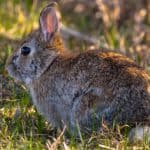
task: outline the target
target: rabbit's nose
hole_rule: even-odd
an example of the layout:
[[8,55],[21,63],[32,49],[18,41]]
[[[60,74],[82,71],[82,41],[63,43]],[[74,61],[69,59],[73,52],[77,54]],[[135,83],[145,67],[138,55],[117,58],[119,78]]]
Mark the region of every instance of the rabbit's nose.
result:
[[18,57],[18,55],[14,55],[12,59],[13,61],[14,63]]

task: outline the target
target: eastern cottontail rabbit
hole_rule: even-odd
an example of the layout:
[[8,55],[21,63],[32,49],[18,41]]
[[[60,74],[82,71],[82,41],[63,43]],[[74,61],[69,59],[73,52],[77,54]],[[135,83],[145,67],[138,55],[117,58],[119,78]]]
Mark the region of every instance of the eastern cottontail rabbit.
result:
[[123,55],[102,49],[89,51],[80,54],[70,55],[66,54],[62,41],[59,34],[59,23],[55,9],[52,5],[49,5],[43,9],[40,15],[40,26],[38,30],[28,36],[18,50],[14,52],[12,56],[7,63],[7,69],[10,75],[17,80],[23,81],[29,89],[31,93],[33,101],[38,111],[43,114],[52,125],[58,127],[62,127],[65,123],[70,131],[74,131],[77,124],[83,129],[90,126],[95,122],[99,124],[102,118],[108,125],[112,125],[114,121],[120,124],[129,123],[127,124],[138,123],[150,123],[150,77],[142,68],[138,66],[131,60]]

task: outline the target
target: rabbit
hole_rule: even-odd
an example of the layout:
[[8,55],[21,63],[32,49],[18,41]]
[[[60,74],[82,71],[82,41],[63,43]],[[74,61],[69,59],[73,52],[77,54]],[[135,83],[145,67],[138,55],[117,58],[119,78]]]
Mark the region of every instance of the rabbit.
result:
[[53,4],[49,4],[41,11],[39,19],[39,28],[28,35],[16,51],[8,58],[6,67],[9,74],[17,81],[21,81],[26,85],[30,92],[32,97],[33,103],[37,109],[37,111],[43,115],[51,124],[54,127],[62,129],[65,125],[70,132],[76,132],[77,127],[80,127],[81,131],[92,128],[93,124],[97,124],[100,128],[102,120],[111,127],[114,122],[120,124],[140,124],[149,128],[150,120],[150,77],[143,68],[137,65],[134,61],[123,55],[104,48],[86,51],[85,52],[72,54],[67,52],[63,44],[63,41],[60,34],[60,22],[56,14],[56,9]]

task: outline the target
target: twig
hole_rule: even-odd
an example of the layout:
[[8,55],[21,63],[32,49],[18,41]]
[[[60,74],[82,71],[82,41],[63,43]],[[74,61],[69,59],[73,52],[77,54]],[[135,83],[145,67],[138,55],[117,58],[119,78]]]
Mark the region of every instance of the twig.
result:
[[49,139],[46,144],[48,149],[49,150],[56,150],[59,143],[60,145],[61,141],[61,137],[63,136],[66,129],[66,126],[64,126],[63,130],[59,136],[58,136],[56,140],[55,138],[53,143],[49,142],[51,141]]
[[72,36],[84,41],[89,43],[99,45],[100,42],[97,38],[89,36],[74,30],[67,27],[63,25],[62,24],[61,29],[62,34],[68,37]]
[[63,142],[64,148],[66,150],[70,150],[70,149],[65,142]]
[[115,150],[115,148],[111,148],[111,147],[105,145],[99,144],[99,147],[102,148],[109,150]]

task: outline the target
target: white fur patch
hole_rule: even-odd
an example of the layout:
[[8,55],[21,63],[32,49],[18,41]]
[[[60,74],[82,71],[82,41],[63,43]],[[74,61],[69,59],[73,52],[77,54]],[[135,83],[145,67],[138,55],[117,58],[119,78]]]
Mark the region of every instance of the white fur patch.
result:
[[132,129],[130,132],[128,138],[129,136],[129,140],[132,144],[133,143],[137,141],[143,141],[144,139],[148,139],[146,140],[150,141],[150,127],[146,126],[140,126],[142,127],[137,127]]
[[25,82],[27,85],[31,83],[32,80],[30,78],[26,78],[25,81]]

